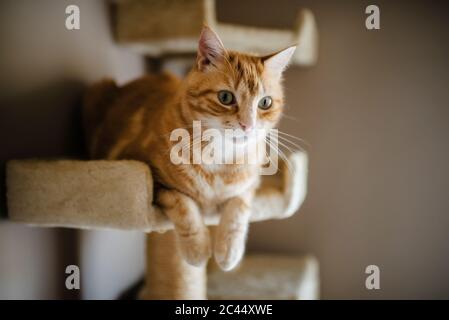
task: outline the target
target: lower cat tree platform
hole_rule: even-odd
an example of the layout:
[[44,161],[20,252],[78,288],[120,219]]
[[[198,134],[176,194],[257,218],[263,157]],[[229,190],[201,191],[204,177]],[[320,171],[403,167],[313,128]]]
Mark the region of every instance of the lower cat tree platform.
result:
[[317,260],[312,256],[308,255],[301,257],[292,257],[276,255],[260,254],[255,254],[247,256],[236,270],[224,273],[217,267],[212,264],[208,274],[208,298],[213,299],[238,300],[242,299],[293,300],[313,300],[319,298],[319,270]]
[[[178,258],[164,260],[161,247],[174,246],[173,225],[158,207],[153,206],[152,176],[149,167],[139,161],[127,161],[27,160],[12,160],[7,163],[7,194],[9,220],[36,226],[53,227],[67,227],[89,229],[103,229],[138,230],[149,233],[155,231],[167,233],[165,238],[158,237],[163,244],[152,241],[147,253],[147,268],[146,285],[139,298],[150,299],[197,299],[206,298],[206,269],[201,267],[193,267]],[[318,267],[316,261],[310,257],[300,259],[272,257],[247,257],[237,270],[226,274],[212,268],[210,272],[209,291],[209,298],[282,298],[318,298]],[[274,176],[264,176],[253,205],[251,221],[286,218],[295,213],[303,202],[306,193],[307,177],[307,157],[305,153],[295,153],[289,156],[290,170]],[[218,213],[211,213],[205,217],[207,225],[217,225],[219,218]],[[162,268],[174,272],[156,272]]]

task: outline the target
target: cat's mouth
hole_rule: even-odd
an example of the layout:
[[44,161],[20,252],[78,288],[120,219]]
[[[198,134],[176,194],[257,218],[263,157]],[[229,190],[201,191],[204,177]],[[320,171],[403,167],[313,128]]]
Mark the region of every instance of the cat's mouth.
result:
[[221,139],[222,142],[226,142],[236,144],[234,145],[242,146],[246,144],[251,143],[256,141],[265,134],[265,130],[258,129],[247,132],[244,131],[239,128],[221,127],[209,127],[204,132],[204,136],[208,137],[211,136],[215,139]]

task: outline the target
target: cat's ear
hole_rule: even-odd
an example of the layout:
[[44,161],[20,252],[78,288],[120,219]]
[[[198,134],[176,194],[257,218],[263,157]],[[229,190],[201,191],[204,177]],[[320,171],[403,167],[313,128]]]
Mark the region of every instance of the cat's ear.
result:
[[288,65],[295,50],[296,50],[296,46],[292,46],[287,48],[273,54],[266,56],[262,58],[265,68],[269,73],[271,75],[276,77],[280,77]]
[[197,59],[198,69],[202,71],[206,70],[210,65],[214,66],[218,63],[223,59],[225,54],[225,50],[223,45],[220,39],[216,33],[211,29],[207,26],[204,26],[202,30],[199,42]]

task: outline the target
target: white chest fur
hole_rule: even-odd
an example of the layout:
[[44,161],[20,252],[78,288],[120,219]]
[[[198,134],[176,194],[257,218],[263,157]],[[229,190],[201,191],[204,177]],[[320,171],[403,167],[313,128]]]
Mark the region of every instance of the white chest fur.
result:
[[[225,173],[227,172],[208,171],[210,176],[207,177],[199,173],[195,170],[190,170],[189,176],[190,175],[195,184],[195,188],[201,192],[201,196],[209,202],[212,203],[219,203],[225,201],[225,200],[239,195],[244,193],[251,188],[255,187],[260,179],[258,171],[254,168],[248,169],[240,169],[243,170],[247,170],[247,174],[242,174],[238,172],[233,172]],[[243,178],[230,179],[228,175],[234,175]]]

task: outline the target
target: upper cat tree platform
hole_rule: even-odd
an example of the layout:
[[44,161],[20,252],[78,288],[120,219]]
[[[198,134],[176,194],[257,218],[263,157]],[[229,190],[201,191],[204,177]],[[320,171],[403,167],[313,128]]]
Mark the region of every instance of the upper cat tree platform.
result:
[[316,62],[317,58],[318,35],[314,15],[310,10],[304,9],[298,12],[296,20],[291,30],[260,28],[218,22],[216,18],[215,0],[123,0],[117,2],[116,29],[116,35],[118,42],[140,53],[154,57],[161,57],[165,55],[182,54],[195,54],[198,46],[198,37],[204,24],[208,25],[219,34],[226,48],[234,50],[259,54],[268,54],[297,43],[297,49],[291,60],[293,64],[305,66],[312,65]]
[[[81,228],[103,228],[129,230],[138,230],[146,232],[174,229],[172,224],[159,208],[153,206],[152,176],[148,166],[139,161],[92,161],[58,160],[49,161],[41,160],[12,160],[7,163],[7,189],[8,211],[10,220],[33,225]],[[307,157],[305,153],[290,154],[290,172],[285,170],[283,174],[272,176],[264,176],[253,206],[251,221],[286,218],[290,216],[298,209],[305,197],[307,174]],[[205,218],[207,224],[214,225],[218,223],[219,214],[213,213]]]

